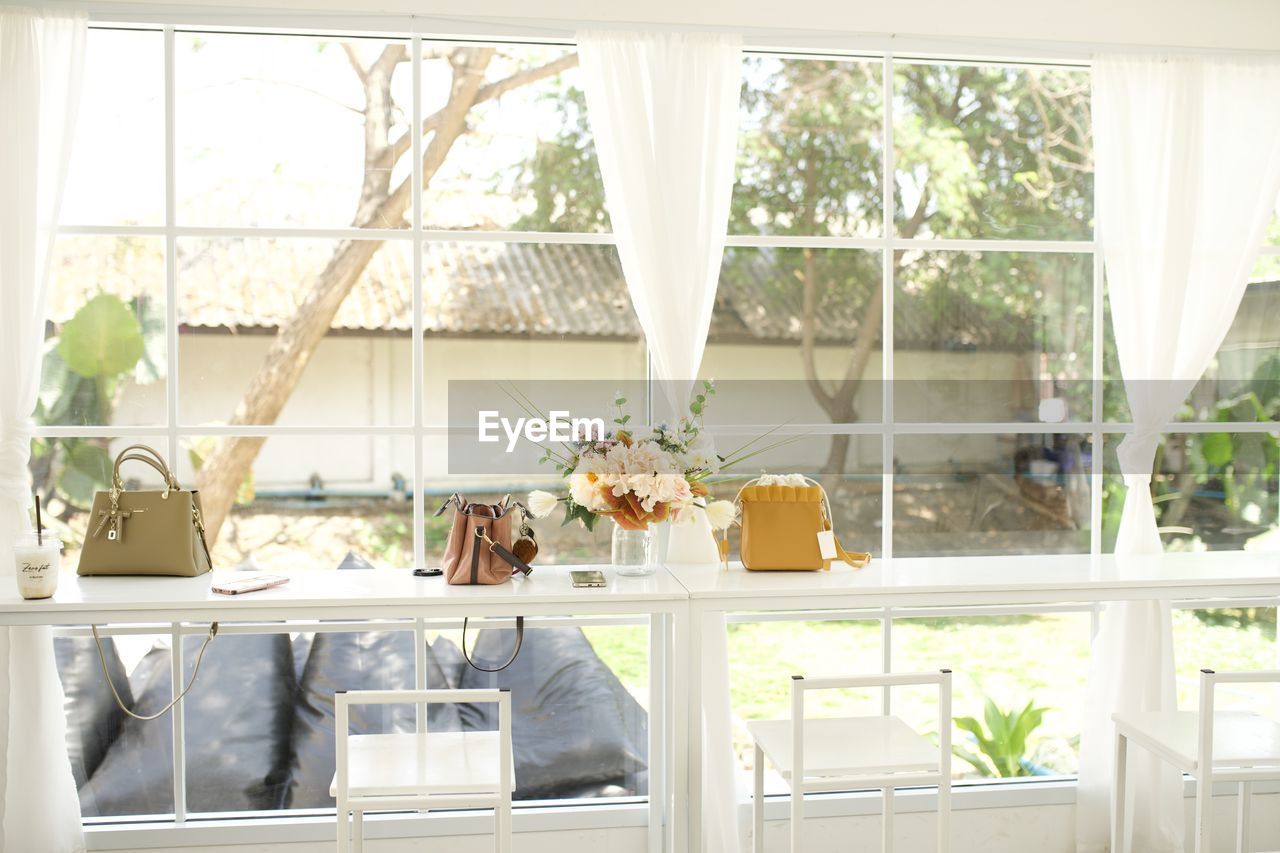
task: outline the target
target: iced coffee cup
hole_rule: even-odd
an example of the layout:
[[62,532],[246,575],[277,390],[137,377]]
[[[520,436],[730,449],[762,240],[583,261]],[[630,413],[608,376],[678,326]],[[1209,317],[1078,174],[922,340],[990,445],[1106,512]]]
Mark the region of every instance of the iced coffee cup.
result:
[[57,589],[62,543],[58,537],[45,534],[40,541],[35,533],[20,535],[14,549],[17,588],[23,599],[39,599],[51,597]]

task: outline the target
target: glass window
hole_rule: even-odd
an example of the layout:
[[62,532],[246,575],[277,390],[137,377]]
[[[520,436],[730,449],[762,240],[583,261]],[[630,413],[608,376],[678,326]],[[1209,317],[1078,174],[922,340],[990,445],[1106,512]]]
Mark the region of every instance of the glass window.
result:
[[1087,553],[1089,546],[1090,467],[1091,441],[1083,434],[1002,434],[899,435],[894,444],[894,556],[921,556],[979,554]]
[[[1158,527],[1167,551],[1235,550],[1274,547],[1280,522],[1280,477],[1276,476],[1280,447],[1277,432],[1225,432],[1167,433],[1161,439],[1151,473],[1151,489]],[[1113,551],[1125,497],[1124,474],[1115,451],[1123,436],[1107,435],[1103,503],[1103,548]]]
[[882,62],[748,56],[744,59],[738,168],[729,227],[730,234],[829,236],[866,236],[882,233],[882,163],[883,105],[881,88]]
[[409,172],[393,143],[406,135],[411,75],[407,42],[366,39],[333,39],[290,35],[179,33],[176,38],[175,103],[177,223],[188,226],[337,227],[406,228],[408,191],[393,192]]
[[82,132],[76,134],[61,213],[62,222],[80,225],[157,226],[164,223],[165,186],[164,153],[164,45],[161,31],[91,28],[87,38],[84,76],[78,119]]
[[163,239],[149,236],[63,236],[56,240],[51,267],[40,397],[35,415],[37,423],[49,426],[163,425],[165,418],[168,370]]
[[610,228],[575,55],[561,47],[505,45],[500,47],[436,45],[424,49],[422,72],[425,123],[435,123],[424,143],[423,225],[425,229],[580,232],[607,232]]
[[[978,779],[1074,775],[1077,769],[1080,724],[1086,697],[1091,630],[1089,613],[1063,613],[1042,615],[947,618],[894,619],[893,671],[908,672],[953,668],[953,712],[958,727],[953,733],[953,774],[959,778]],[[894,693],[893,711],[924,732],[936,727],[936,690],[913,689]],[[1025,738],[991,730],[988,714],[994,712],[1013,718],[1022,725]]]
[[383,425],[412,423],[411,357],[413,289],[409,246],[403,242],[218,237],[178,239],[179,353],[182,380],[179,391],[179,421],[185,424],[228,423],[300,425]]
[[979,238],[1085,240],[1092,236],[1093,199],[1089,107],[1089,75],[1085,69],[1059,69],[901,61],[895,63],[894,120],[896,187],[895,223],[899,237]]
[[1088,255],[987,252],[909,252],[899,256],[894,311],[895,420],[903,421],[952,422],[1082,422],[1091,419],[1092,259]]

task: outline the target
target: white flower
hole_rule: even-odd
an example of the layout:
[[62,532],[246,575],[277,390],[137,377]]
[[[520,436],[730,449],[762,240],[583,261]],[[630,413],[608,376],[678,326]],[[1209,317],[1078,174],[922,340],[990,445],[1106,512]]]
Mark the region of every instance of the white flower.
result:
[[570,496],[575,503],[589,510],[596,512],[607,509],[607,505],[603,500],[601,493],[602,481],[605,465],[601,457],[594,455],[585,455],[580,458],[577,466],[569,477]]
[[711,474],[717,474],[720,469],[720,460],[716,453],[713,439],[707,433],[701,433],[691,442],[683,456],[683,466],[686,471],[704,471]]
[[610,475],[621,476],[650,475],[659,473],[672,474],[676,473],[675,461],[670,454],[663,450],[654,442],[646,440],[634,443],[631,447],[621,444],[614,445],[606,453],[604,459],[603,472]]
[[713,529],[718,530],[726,529],[735,521],[737,510],[735,504],[727,500],[716,500],[707,505],[705,509],[708,521]]
[[550,492],[540,490],[536,490],[529,493],[527,505],[532,516],[536,518],[544,518],[556,510],[560,500]]

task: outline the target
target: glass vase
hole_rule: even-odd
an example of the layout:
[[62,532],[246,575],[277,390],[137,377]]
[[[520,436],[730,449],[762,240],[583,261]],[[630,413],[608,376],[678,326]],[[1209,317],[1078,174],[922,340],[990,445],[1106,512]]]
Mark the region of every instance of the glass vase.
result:
[[626,529],[615,524],[612,534],[611,551],[611,562],[618,575],[627,576],[646,576],[655,573],[657,568],[653,534],[649,529],[641,530]]

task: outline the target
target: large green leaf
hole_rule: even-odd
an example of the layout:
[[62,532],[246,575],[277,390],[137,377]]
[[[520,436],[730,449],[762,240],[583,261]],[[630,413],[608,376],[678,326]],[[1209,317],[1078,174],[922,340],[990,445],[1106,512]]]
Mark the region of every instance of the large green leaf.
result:
[[95,492],[106,488],[110,481],[113,459],[102,447],[85,441],[79,441],[67,447],[66,459],[56,485],[63,498],[71,505],[86,508],[91,506]]
[[145,349],[142,331],[137,319],[124,302],[114,295],[100,293],[80,308],[61,330],[58,352],[71,370],[87,378],[115,377],[132,370],[144,354]]
[[1222,467],[1230,463],[1234,455],[1231,437],[1228,433],[1210,433],[1202,436],[1200,440],[1202,455],[1207,464],[1217,467]]

